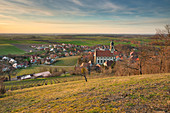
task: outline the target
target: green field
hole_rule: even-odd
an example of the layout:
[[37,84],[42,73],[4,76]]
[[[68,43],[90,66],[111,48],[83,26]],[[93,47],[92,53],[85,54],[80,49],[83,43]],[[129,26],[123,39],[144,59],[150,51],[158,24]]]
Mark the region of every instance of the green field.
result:
[[[152,41],[153,40],[149,39],[151,37],[141,36],[127,36],[131,38],[127,38],[126,36],[109,36],[111,37],[100,35],[93,36],[86,35],[88,36],[76,36],[72,35],[64,36],[60,35],[62,36],[49,35],[43,36],[45,35],[34,35],[36,36],[28,35],[9,35],[11,36],[6,35],[4,36],[0,36],[0,44],[49,44],[49,42],[47,41],[53,42],[57,42],[64,43],[68,44],[68,43],[72,44],[81,45],[94,46],[98,44],[105,45],[109,45],[110,41],[113,40],[113,41],[117,40],[119,42],[115,42],[115,45],[120,44],[130,44],[131,46],[131,43],[122,42],[121,40],[124,39],[128,39],[130,41],[134,40],[143,42],[147,42],[147,43]],[[135,46],[134,44],[133,46]]]
[[83,80],[80,80],[62,83],[44,86],[33,87],[31,88],[27,88],[20,90],[8,91],[5,95],[1,96],[0,101],[0,112],[27,112],[31,113],[44,112],[65,112],[72,113],[76,112],[91,113],[98,113],[123,112],[169,112],[169,106],[168,108],[170,98],[169,93],[170,74],[153,74],[151,75],[132,76],[112,77],[107,77],[92,79],[88,79],[88,83]]
[[0,39],[0,44],[49,44],[46,42],[39,41],[27,40],[17,40],[13,39],[13,40],[4,39]]
[[26,52],[12,45],[8,44],[0,44],[0,55],[4,55],[13,54],[18,54],[16,55],[20,54],[24,54]]
[[58,61],[53,65],[58,66],[74,66],[77,62],[77,58],[78,60],[79,56],[69,56],[71,57],[67,57],[59,58]]
[[[94,46],[99,44],[102,45],[110,45],[110,43],[111,39],[107,39],[103,40],[104,39],[97,39],[96,37],[96,40],[91,40],[85,39],[87,40],[77,39],[70,40],[66,39],[68,40],[62,40],[64,39],[60,40],[62,39],[55,41],[58,42],[68,44],[83,45],[90,46]],[[122,44],[126,44],[134,46],[137,46],[134,44],[129,43],[131,42],[126,43],[128,42],[123,42],[119,41],[121,42],[114,42],[115,45]]]

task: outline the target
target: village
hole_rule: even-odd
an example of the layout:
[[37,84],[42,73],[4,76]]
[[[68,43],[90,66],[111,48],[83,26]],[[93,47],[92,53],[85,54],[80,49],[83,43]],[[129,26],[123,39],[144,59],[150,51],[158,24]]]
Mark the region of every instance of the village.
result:
[[[32,50],[38,50],[39,52],[43,51],[42,53],[34,52],[33,53],[31,49],[30,51],[31,52],[24,55],[15,55],[1,56],[1,61],[0,59],[1,65],[1,71],[4,73],[9,73],[10,71],[14,71],[18,69],[25,69],[32,66],[37,65],[52,65],[56,62],[57,62],[59,58],[65,57],[76,56],[80,56],[77,61],[77,64],[75,65],[75,69],[74,71],[80,70],[81,68],[85,68],[89,71],[88,73],[93,70],[99,71],[101,67],[101,66],[108,67],[115,65],[115,62],[122,61],[125,59],[131,59],[131,62],[135,62],[139,60],[136,50],[138,49],[133,48],[133,51],[130,52],[128,56],[127,56],[120,51],[115,50],[114,42],[112,41],[111,40],[110,45],[111,46],[105,45],[98,45],[91,47],[87,46],[83,46],[71,44],[67,44],[61,43],[62,44],[44,45],[31,45]],[[14,80],[18,80],[31,79],[39,77],[51,77],[52,75],[53,74],[48,71],[44,72],[38,73],[31,73],[27,75],[16,76],[15,78],[9,79]],[[77,74],[82,74],[78,72]]]

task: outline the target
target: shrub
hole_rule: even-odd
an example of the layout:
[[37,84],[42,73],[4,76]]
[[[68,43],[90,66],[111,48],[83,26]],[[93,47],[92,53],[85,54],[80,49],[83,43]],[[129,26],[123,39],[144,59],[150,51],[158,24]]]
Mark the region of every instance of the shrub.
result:
[[76,75],[75,71],[70,71],[70,73],[69,71],[70,75]]
[[51,75],[54,76],[61,76],[62,72],[55,72]]
[[63,71],[61,72],[65,74],[66,72],[66,70],[65,69],[60,70]]
[[58,69],[57,68],[53,68],[53,72],[58,72]]
[[81,70],[79,69],[77,69],[73,71],[70,71],[70,75],[81,75]]
[[44,67],[41,67],[40,70],[40,72],[48,71],[48,68]]

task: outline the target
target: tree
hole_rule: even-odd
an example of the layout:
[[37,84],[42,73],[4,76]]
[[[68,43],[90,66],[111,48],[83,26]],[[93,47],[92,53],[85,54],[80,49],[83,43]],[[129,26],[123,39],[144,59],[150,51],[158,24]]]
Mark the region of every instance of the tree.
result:
[[5,85],[3,83],[3,79],[4,81],[5,77],[0,77],[0,95],[4,94],[6,92]]
[[86,69],[84,67],[81,69],[81,73],[83,77],[84,76],[86,82],[87,82],[86,73]]
[[159,65],[160,73],[165,72],[169,72],[169,62],[168,64],[170,57],[169,58],[170,54],[170,50],[169,52],[170,44],[170,25],[165,25],[165,29],[163,30],[157,29],[157,32],[155,36],[157,41],[157,43],[161,43],[157,51],[158,51],[159,59],[159,63],[160,61]]

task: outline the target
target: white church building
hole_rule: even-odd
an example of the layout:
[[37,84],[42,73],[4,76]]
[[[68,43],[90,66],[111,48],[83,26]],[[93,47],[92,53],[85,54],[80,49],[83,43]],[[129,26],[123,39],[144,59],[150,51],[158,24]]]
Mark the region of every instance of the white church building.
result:
[[105,63],[107,61],[114,61],[114,51],[115,51],[114,47],[114,43],[112,40],[110,43],[110,49],[96,49],[94,53],[94,63],[96,64],[100,64],[100,65]]

